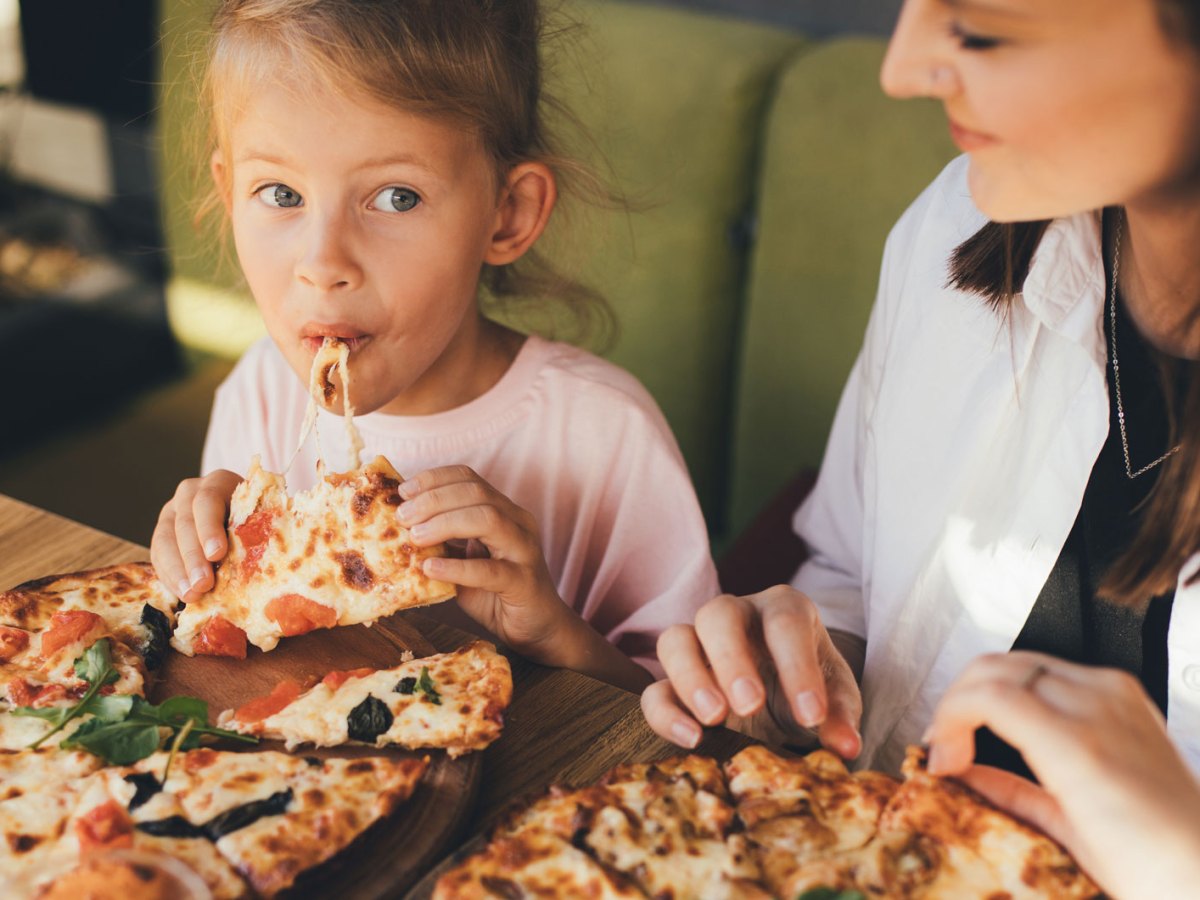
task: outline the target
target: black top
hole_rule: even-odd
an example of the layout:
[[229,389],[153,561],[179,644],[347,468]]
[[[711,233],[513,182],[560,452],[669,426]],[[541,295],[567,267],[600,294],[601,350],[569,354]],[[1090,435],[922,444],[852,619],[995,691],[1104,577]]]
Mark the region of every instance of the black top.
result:
[[[1096,591],[1109,565],[1119,557],[1138,531],[1145,500],[1161,471],[1161,465],[1131,480],[1127,477],[1118,418],[1111,357],[1107,366],[1110,419],[1109,434],[1094,465],[1076,521],[1013,649],[1040,651],[1075,662],[1123,669],[1139,677],[1151,697],[1165,714],[1167,702],[1167,631],[1174,591],[1154,598],[1137,608],[1118,606],[1097,598]],[[1132,470],[1136,471],[1168,450],[1168,418],[1160,371],[1152,351],[1133,326],[1118,295],[1116,330],[1122,397]],[[977,734],[977,762],[997,766],[1032,777],[1019,754],[985,728]],[[1108,297],[1103,312],[1106,347],[1112,348]],[[1106,283],[1112,284],[1106,257]]]

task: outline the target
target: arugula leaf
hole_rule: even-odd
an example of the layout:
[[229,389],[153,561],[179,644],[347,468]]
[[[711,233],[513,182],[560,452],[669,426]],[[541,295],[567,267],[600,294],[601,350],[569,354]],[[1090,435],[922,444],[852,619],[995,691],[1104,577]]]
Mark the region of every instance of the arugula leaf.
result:
[[435,686],[429,674],[428,668],[423,666],[419,676],[415,684],[415,689],[424,693],[434,705],[441,705],[441,700],[440,695]]
[[121,722],[106,723],[92,718],[59,744],[64,749],[83,749],[103,758],[111,765],[127,765],[149,756],[159,749],[162,737],[158,725]]
[[111,646],[109,638],[103,638],[95,642],[85,650],[82,656],[75,660],[74,669],[77,676],[98,688],[119,680],[119,674],[112,664],[111,657]]
[[89,683],[88,689],[77,704],[67,708],[66,714],[56,720],[54,727],[48,732],[29,745],[29,749],[36,749],[50,737],[64,728],[68,722],[86,712],[102,687],[120,678],[111,661],[111,646],[108,638],[103,638],[93,643],[74,664],[76,674]]

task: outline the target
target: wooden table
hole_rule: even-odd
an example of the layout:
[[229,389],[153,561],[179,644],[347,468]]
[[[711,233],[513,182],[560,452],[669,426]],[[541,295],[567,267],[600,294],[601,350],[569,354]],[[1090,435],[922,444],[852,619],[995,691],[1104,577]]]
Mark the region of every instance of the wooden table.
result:
[[[484,753],[484,771],[476,811],[460,843],[483,831],[508,803],[555,783],[580,784],[592,781],[620,762],[656,760],[680,751],[657,737],[646,724],[636,695],[568,670],[545,668],[510,655],[514,680],[514,699],[508,711],[503,736]],[[149,558],[146,548],[0,495],[0,590],[36,577]],[[440,650],[449,650],[470,639],[465,633],[415,612],[404,614]],[[750,742],[748,738],[726,729],[711,729],[697,751],[723,759]]]

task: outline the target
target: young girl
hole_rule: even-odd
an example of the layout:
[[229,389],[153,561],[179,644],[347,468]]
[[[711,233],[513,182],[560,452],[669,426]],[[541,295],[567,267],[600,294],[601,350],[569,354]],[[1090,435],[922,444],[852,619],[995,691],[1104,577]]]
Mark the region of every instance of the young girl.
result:
[[[653,645],[663,627],[690,619],[697,602],[717,590],[705,527],[682,457],[658,408],[633,377],[587,352],[510,330],[482,316],[478,301],[482,281],[495,296],[533,296],[562,280],[526,268],[556,202],[556,174],[570,165],[554,152],[542,117],[539,58],[541,19],[536,0],[359,3],[344,0],[225,0],[215,16],[207,95],[215,124],[212,174],[229,219],[241,267],[271,335],[251,348],[218,390],[199,479],[185,480],[163,510],[150,547],[161,581],[186,601],[213,586],[212,567],[227,551],[223,525],[230,495],[256,453],[273,472],[287,468],[303,421],[312,357],[326,336],[342,337],[351,346],[352,398],[368,459],[382,453],[406,476],[398,516],[419,544],[468,541],[468,557],[428,560],[428,575],[460,585],[458,604],[476,623],[525,656],[639,690],[657,669]],[[335,408],[318,413],[320,443],[332,471],[345,467],[349,447]],[[311,440],[287,471],[290,490],[313,485],[317,451]]]
[[[668,676],[643,696],[647,716],[661,733],[691,739],[729,713],[766,716],[796,736],[810,725],[828,747],[877,767],[894,768],[908,744],[921,741],[939,698],[976,657],[1018,648],[1132,675],[1167,717],[1167,729],[1192,769],[1200,769],[1200,335],[1200,0],[906,0],[883,69],[883,85],[895,96],[933,96],[944,105],[952,135],[966,155],[951,163],[895,226],[885,251],[879,293],[861,353],[844,392],[818,483],[795,519],[811,555],[791,584],[748,598],[717,598],[700,611],[695,626],[666,631],[658,649]],[[984,759],[1020,770],[1020,758],[990,738],[983,743]],[[1057,690],[1051,677],[1038,690]]]

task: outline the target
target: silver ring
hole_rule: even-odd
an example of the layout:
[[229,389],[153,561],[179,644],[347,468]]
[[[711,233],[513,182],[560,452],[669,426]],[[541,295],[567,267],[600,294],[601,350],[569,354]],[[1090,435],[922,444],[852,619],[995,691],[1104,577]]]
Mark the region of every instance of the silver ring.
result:
[[1049,672],[1048,668],[1044,665],[1039,663],[1030,671],[1021,684],[1022,689],[1028,691],[1033,691],[1038,681]]

